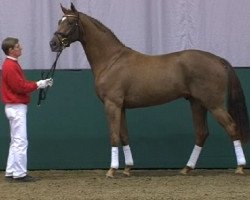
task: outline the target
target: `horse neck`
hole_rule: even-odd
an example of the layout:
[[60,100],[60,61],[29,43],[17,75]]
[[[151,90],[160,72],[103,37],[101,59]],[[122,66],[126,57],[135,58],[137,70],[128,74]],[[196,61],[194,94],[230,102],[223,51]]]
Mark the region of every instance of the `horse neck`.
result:
[[104,68],[108,67],[112,64],[112,60],[118,56],[120,54],[121,50],[124,46],[109,29],[96,20],[84,14],[83,13],[80,17],[83,28],[83,36],[81,42],[87,57],[89,63],[95,75],[98,76],[98,75]]

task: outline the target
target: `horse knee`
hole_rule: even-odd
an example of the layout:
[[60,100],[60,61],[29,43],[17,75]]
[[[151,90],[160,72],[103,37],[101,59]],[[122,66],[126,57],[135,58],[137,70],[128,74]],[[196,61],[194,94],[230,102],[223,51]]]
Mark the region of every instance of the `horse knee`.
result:
[[121,137],[121,143],[123,146],[128,145],[129,141],[128,143],[129,138],[128,140],[128,135],[122,134]]
[[111,145],[114,146],[119,146],[121,143],[120,137],[117,135],[112,135],[111,138]]

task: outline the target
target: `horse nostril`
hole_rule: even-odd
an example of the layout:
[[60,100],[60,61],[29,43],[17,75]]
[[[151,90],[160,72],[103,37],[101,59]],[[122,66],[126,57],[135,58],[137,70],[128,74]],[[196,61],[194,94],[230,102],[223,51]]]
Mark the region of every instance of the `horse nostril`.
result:
[[50,46],[56,46],[56,42],[54,41],[50,41]]

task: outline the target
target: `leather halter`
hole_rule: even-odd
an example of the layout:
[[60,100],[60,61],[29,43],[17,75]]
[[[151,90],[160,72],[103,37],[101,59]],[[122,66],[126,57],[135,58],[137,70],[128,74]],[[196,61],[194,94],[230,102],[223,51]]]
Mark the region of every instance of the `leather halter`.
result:
[[79,23],[80,21],[80,25],[81,24],[79,16],[79,12],[77,15],[78,16],[70,14],[62,16],[64,17],[62,18],[66,17],[64,18],[71,17],[77,19],[76,23],[71,28],[66,34],[58,31],[55,32],[55,37],[56,35],[60,43],[63,48],[69,47],[70,44],[69,37],[70,36],[75,33],[76,29],[78,29],[78,34],[80,34],[80,30]]

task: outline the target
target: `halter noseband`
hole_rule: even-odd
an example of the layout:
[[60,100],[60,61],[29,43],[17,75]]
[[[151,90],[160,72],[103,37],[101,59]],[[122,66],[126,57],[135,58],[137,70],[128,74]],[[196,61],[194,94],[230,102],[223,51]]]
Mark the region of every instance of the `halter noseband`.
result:
[[72,35],[76,30],[78,27],[78,33],[80,36],[79,18],[80,20],[79,16],[79,12],[77,16],[75,15],[67,14],[69,15],[65,15],[62,17],[72,17],[77,19],[76,23],[74,25],[69,31],[67,34],[57,31],[55,33],[55,37],[56,35],[60,43],[63,47],[64,48],[69,47],[70,43],[69,39],[68,39],[70,35]]

